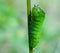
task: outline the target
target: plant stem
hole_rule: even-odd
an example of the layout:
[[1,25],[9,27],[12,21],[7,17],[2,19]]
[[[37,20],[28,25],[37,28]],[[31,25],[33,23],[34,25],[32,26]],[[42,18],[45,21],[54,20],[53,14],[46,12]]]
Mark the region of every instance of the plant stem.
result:
[[29,48],[29,53],[33,53],[33,48]]
[[31,48],[30,43],[30,39],[29,34],[30,36],[29,31],[30,33],[29,24],[31,20],[31,0],[27,0],[27,10],[28,22],[28,32],[29,44],[29,53],[33,53],[33,48]]
[[29,15],[31,10],[31,0],[27,0],[27,15]]

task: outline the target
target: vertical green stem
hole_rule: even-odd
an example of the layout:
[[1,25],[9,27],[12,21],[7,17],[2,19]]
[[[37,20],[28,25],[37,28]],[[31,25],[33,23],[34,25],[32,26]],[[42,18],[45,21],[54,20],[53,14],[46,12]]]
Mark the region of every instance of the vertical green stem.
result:
[[31,0],[27,0],[27,15],[29,15],[31,10]]
[[[30,31],[29,27],[29,23],[31,19],[31,0],[27,0],[27,10],[28,22],[28,36],[29,40],[30,40],[29,33],[29,29]],[[30,47],[30,41],[29,42],[29,53],[33,53],[33,48]],[[29,17],[29,15],[30,15],[30,16]]]
[[29,51],[29,53],[33,53],[33,48],[30,48]]

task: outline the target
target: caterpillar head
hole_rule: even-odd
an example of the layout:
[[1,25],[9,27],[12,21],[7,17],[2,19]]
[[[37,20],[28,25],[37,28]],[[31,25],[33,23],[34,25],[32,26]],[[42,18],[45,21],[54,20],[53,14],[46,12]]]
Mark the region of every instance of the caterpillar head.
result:
[[32,9],[32,15],[36,17],[41,16],[43,16],[45,14],[43,10],[37,5],[38,6],[34,5],[34,7]]

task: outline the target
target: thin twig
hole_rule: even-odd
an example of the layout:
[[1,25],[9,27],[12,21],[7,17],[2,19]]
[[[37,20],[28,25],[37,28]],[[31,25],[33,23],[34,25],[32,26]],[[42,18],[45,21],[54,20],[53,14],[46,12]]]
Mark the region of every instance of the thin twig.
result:
[[[28,22],[28,37],[30,41],[29,32],[30,30],[29,27],[29,23],[31,19],[31,0],[27,0],[27,10]],[[30,42],[29,43],[29,53],[33,53],[33,48],[30,47]]]

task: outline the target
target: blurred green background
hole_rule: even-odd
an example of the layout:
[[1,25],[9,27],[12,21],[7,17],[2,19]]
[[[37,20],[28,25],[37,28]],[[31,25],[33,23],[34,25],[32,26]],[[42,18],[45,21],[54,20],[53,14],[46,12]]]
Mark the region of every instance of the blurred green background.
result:
[[[27,22],[28,24],[27,11],[27,0],[0,0],[0,53],[29,53],[29,49],[28,36],[28,27]],[[46,15],[45,14],[45,19],[41,32],[41,38],[39,43],[34,49],[34,53],[60,53],[60,7],[59,3],[60,5],[60,0],[31,0],[31,5],[33,8],[34,4],[39,4],[41,8],[45,11]]]

